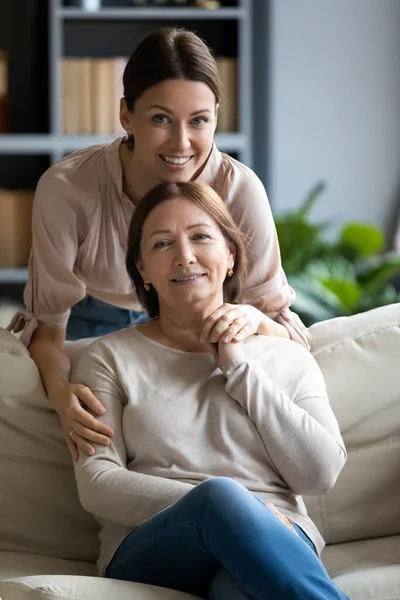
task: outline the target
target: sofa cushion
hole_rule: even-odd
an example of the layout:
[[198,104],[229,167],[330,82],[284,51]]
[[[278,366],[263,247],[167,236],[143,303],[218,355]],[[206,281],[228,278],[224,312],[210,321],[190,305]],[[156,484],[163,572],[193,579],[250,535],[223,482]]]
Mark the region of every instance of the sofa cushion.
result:
[[199,600],[198,597],[173,590],[154,586],[110,579],[92,577],[56,575],[45,575],[41,576],[26,577],[16,580],[11,580],[0,582],[0,593],[2,600],[133,600]]
[[400,304],[394,304],[350,317],[341,317],[313,325],[309,330],[313,337],[312,351],[324,374],[332,407],[338,420],[348,453],[348,460],[333,489],[328,493],[316,498],[305,498],[311,518],[315,521],[327,543],[333,543],[400,534]]
[[1,474],[0,497],[0,551],[10,551],[40,554],[78,561],[95,562],[98,552],[97,525],[93,517],[83,510],[78,500],[71,458],[67,450],[57,415],[51,407],[45,394],[37,368],[24,345],[8,331],[0,328],[0,452]]
[[8,552],[0,551],[0,583],[3,579],[7,579],[46,574],[65,575],[82,575],[97,576],[97,571],[95,563],[67,560],[44,555],[15,552]]
[[352,600],[400,600],[400,536],[392,536],[388,537],[328,546],[323,553],[323,560],[331,576],[340,589],[344,591]]

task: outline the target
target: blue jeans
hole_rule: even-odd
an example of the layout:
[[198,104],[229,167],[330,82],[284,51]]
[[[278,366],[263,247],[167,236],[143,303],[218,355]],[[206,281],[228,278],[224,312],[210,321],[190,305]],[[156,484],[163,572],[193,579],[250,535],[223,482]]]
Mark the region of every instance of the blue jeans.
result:
[[74,340],[102,336],[138,323],[148,320],[148,316],[146,312],[139,312],[117,307],[101,301],[91,296],[86,296],[83,300],[79,302],[72,307],[70,317],[67,325],[66,340]]
[[347,598],[333,583],[315,551],[315,547],[302,530],[296,526],[297,536],[286,526],[252,493],[241,484],[229,478],[215,477],[202,482],[172,506],[161,511],[127,536],[117,550],[106,571],[106,577],[144,583],[171,588],[213,600],[342,600]]

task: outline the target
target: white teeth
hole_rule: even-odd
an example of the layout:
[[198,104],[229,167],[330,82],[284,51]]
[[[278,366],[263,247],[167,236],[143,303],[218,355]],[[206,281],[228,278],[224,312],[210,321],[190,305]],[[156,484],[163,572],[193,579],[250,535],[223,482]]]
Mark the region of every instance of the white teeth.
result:
[[178,281],[178,282],[182,281],[186,281],[196,279],[202,277],[202,275],[195,275],[186,277],[179,278],[175,278],[174,281]]
[[163,155],[161,155],[162,159],[169,163],[178,165],[182,165],[186,163],[190,160],[191,157],[171,157]]

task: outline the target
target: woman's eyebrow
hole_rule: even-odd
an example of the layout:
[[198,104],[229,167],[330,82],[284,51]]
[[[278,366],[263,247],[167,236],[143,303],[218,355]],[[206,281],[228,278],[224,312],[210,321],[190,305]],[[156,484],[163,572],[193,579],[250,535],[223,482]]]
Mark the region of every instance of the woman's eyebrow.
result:
[[[171,234],[172,232],[171,230],[165,229],[159,229],[154,231],[149,235],[149,239],[150,238],[156,235],[163,234]],[[211,228],[211,225],[208,224],[204,222],[198,222],[187,227],[187,231],[200,226],[202,227]]]
[[[175,111],[173,111],[167,107],[161,105],[155,104],[150,106],[149,105],[148,109],[156,109],[161,110],[173,116],[174,112]],[[206,113],[210,113],[211,115],[212,111],[210,109],[206,108],[204,109],[197,110],[190,114],[189,116],[195,116],[199,114]]]

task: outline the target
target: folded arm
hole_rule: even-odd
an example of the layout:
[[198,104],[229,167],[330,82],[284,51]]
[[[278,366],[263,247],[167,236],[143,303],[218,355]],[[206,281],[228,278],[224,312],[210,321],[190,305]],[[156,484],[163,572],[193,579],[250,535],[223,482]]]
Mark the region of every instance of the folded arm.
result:
[[323,387],[322,376],[317,372],[312,375],[321,378],[316,387],[316,393],[309,392],[305,395],[300,394],[294,401],[288,397],[268,375],[264,369],[254,361],[231,361],[223,366],[223,371],[227,379],[226,392],[242,406],[256,426],[272,463],[281,477],[295,494],[317,495],[325,492],[332,488],[346,460],[346,452],[336,419],[331,409],[327,396],[317,391]]

